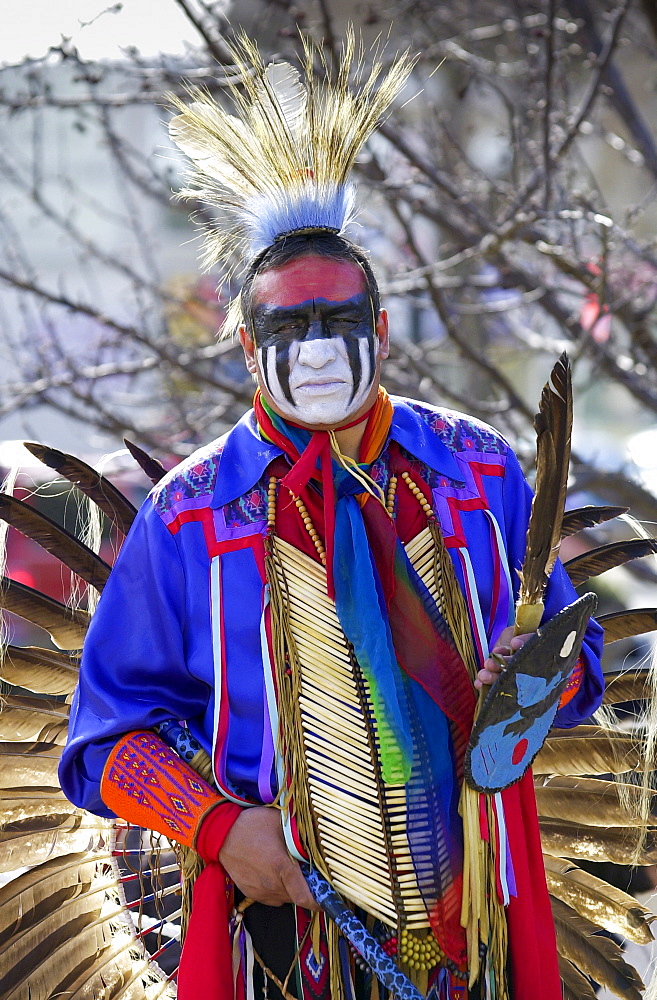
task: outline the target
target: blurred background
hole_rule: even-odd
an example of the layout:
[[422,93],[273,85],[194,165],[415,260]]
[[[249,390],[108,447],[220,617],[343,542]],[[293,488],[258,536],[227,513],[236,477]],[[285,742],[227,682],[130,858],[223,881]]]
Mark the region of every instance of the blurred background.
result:
[[[352,235],[370,249],[391,317],[393,351],[383,379],[390,390],[469,412],[493,424],[511,440],[531,477],[535,438],[532,423],[542,386],[557,355],[567,349],[575,372],[575,424],[571,501],[627,504],[651,535],[657,518],[657,242],[657,9],[651,0],[502,2],[414,0],[126,0],[108,5],[97,0],[50,0],[17,9],[6,1],[0,52],[0,470],[20,464],[19,496],[42,484],[37,500],[73,524],[78,510],[63,484],[53,482],[20,443],[35,439],[98,463],[138,501],[149,487],[123,449],[124,434],[170,465],[227,429],[250,404],[252,389],[237,346],[217,338],[227,300],[238,286],[197,266],[199,239],[188,207],[174,201],[184,165],[167,138],[168,98],[190,81],[226,101],[231,68],[225,41],[242,26],[271,57],[299,58],[299,32],[310,33],[336,54],[349,19],[368,43],[382,37],[387,57],[408,46],[420,56],[413,76],[391,115],[358,159],[360,214]],[[655,578],[649,559],[634,570],[614,570],[623,601],[649,605]],[[28,584],[43,574],[43,553],[25,539],[11,538],[11,572]],[[594,543],[610,539],[609,528],[598,530]]]
[[[361,211],[351,235],[370,250],[391,319],[392,353],[383,376],[389,390],[474,414],[506,434],[531,478],[535,451],[533,420],[541,390],[557,357],[566,349],[574,366],[575,420],[569,505],[618,504],[629,507],[636,521],[618,520],[563,542],[563,557],[636,533],[657,534],[657,4],[652,0],[476,0],[121,0],[41,0],[21,5],[0,0],[0,475],[21,467],[6,487],[75,532],[86,515],[75,490],[31,456],[21,441],[40,441],[97,465],[137,503],[151,485],[122,445],[126,435],[168,467],[226,430],[250,405],[253,388],[236,345],[217,338],[227,303],[240,277],[202,273],[197,262],[200,240],[188,206],[175,202],[184,164],[168,140],[169,94],[184,95],[186,81],[205,88],[224,103],[232,71],[226,41],[243,27],[269,56],[298,60],[301,33],[309,33],[337,56],[348,20],[360,31],[367,47],[378,38],[385,42],[384,62],[406,46],[419,55],[417,65],[393,112],[360,155],[356,171]],[[73,600],[71,574],[35,543],[9,529],[7,575],[67,602]],[[651,556],[606,573],[594,583],[604,612],[657,605],[657,577]],[[606,670],[636,665],[650,656],[652,634],[607,646]],[[18,646],[45,641],[24,620],[4,612],[6,634]],[[648,867],[641,885],[624,869],[616,872],[616,884],[649,892],[657,873]],[[110,562],[118,541],[105,529],[100,553]],[[620,719],[633,726],[632,704]]]

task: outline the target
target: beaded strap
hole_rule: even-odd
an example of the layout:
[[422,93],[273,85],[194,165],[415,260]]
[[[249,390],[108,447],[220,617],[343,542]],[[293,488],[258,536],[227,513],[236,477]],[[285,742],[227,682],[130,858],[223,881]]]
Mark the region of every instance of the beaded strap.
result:
[[[292,497],[301,517],[303,523],[315,547],[322,565],[326,566],[326,550],[301,497],[295,495],[290,491]],[[436,521],[435,515],[431,506],[421,489],[417,486],[407,471],[403,471],[401,475],[411,492],[415,496],[427,517],[429,521]],[[267,522],[269,531],[273,532],[275,524],[276,508],[277,480],[275,476],[269,477],[268,494]],[[386,495],[385,507],[390,517],[394,517],[395,500],[398,480],[395,474],[390,479]]]
[[386,497],[386,509],[390,517],[394,517],[395,500],[397,485],[397,475],[392,475],[389,482]]
[[269,531],[273,532],[275,526],[276,508],[277,480],[275,476],[270,476],[269,480],[268,489],[267,522]]
[[[305,527],[316,549],[322,565],[326,566],[326,551],[305,505],[301,497],[296,496],[290,491],[292,497],[299,512]],[[267,522],[269,533],[273,533],[275,528],[276,512],[277,480],[275,476],[270,476],[269,480],[268,489]]]
[[315,547],[320,559],[322,565],[326,566],[326,552],[323,544],[301,497],[291,494],[302,519],[304,525]]
[[414,496],[415,496],[427,517],[431,521],[435,521],[435,515],[431,506],[424,494],[415,483],[407,471],[403,471],[401,474],[405,482]]

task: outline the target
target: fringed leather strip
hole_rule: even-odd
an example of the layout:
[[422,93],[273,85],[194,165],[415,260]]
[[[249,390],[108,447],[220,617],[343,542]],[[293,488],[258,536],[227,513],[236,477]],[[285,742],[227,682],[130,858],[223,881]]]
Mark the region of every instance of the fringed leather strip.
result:
[[324,875],[329,876],[317,840],[310,801],[303,743],[303,732],[300,715],[300,671],[295,639],[289,622],[287,584],[276,542],[276,538],[272,531],[265,539],[266,569],[269,587],[273,656],[277,686],[279,719],[278,750],[282,755],[287,785],[281,796],[281,803],[289,816],[293,815],[300,839],[304,850]]

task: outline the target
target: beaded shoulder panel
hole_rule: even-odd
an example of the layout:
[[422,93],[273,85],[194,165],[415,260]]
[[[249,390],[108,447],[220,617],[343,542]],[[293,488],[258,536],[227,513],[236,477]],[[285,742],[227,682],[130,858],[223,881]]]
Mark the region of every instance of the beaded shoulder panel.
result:
[[151,502],[160,515],[164,516],[191,501],[196,501],[204,497],[211,498],[214,492],[223,446],[223,437],[198,450],[181,463],[170,470],[150,493]]
[[480,453],[506,454],[509,446],[502,436],[491,426],[475,418],[453,410],[433,407],[407,399],[407,403],[454,454],[461,454],[471,452]]
[[227,504],[223,508],[227,527],[236,528],[264,520],[267,516],[267,489],[269,476],[265,475],[246,493]]
[[[495,455],[506,456],[509,446],[503,437],[493,428],[482,421],[453,410],[432,407],[412,400],[405,401],[461,463],[480,460],[491,461],[490,457]],[[454,484],[447,480],[445,476],[432,469],[409,452],[402,448],[403,453],[410,463],[431,489],[440,489]]]

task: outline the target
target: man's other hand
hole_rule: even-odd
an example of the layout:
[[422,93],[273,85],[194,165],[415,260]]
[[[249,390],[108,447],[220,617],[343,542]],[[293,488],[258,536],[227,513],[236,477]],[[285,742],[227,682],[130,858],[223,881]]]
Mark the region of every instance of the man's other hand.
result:
[[479,671],[474,684],[477,689],[481,690],[484,685],[491,686],[504,668],[504,664],[513,654],[519,650],[530,637],[532,633],[514,636],[514,627],[509,625],[500,635],[496,644],[490,652],[490,656],[485,660],[483,668]]
[[231,878],[246,897],[267,905],[276,906],[292,903],[311,910],[319,909],[296,862],[289,856],[283,834],[280,811],[275,808],[256,807],[244,809],[231,828],[219,853],[219,861]]

